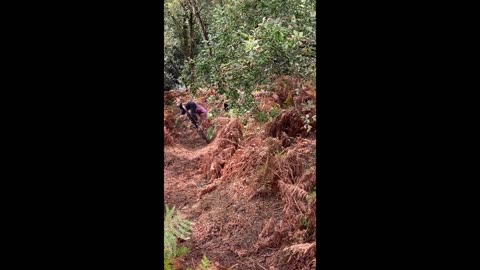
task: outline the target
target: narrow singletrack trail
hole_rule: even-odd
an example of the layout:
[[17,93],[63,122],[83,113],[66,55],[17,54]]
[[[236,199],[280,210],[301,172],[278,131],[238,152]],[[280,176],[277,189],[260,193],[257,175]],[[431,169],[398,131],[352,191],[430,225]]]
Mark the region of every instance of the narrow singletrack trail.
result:
[[[187,134],[184,139],[174,146],[165,148],[164,183],[165,204],[170,205],[174,205],[180,209],[186,206],[191,206],[197,199],[196,194],[206,183],[206,179],[198,172],[201,160],[204,156],[214,150],[215,145],[215,141],[209,144],[203,142],[197,133],[186,132]],[[198,146],[191,145],[196,142]],[[179,143],[184,143],[183,145]]]

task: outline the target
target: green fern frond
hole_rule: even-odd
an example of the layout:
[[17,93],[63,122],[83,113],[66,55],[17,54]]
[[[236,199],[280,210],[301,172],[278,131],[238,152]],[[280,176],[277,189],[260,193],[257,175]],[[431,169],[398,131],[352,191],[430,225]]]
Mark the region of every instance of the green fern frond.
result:
[[205,270],[209,268],[210,266],[210,262],[206,256],[204,255],[201,261],[201,269],[204,269]]
[[170,259],[164,259],[164,268],[162,269],[167,270],[174,270]]
[[178,257],[185,255],[189,253],[189,249],[186,247],[183,246],[178,248],[176,254],[177,252],[177,256],[180,256]]
[[166,210],[164,224],[164,257],[168,259],[176,257],[178,255],[177,244],[177,238],[188,240],[191,233],[191,230],[193,223],[183,218],[179,215],[175,213],[175,205],[170,209],[166,204],[165,206]]

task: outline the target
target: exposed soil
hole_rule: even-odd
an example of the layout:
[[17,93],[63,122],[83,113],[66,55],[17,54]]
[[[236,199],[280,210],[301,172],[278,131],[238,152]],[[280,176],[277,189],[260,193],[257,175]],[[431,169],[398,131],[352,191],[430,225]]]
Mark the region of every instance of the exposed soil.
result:
[[[170,143],[165,145],[164,174],[165,203],[169,206],[174,206],[188,219],[194,222],[191,238],[186,241],[181,241],[179,245],[188,247],[191,252],[175,261],[176,269],[195,268],[205,254],[212,263],[215,269],[287,269],[315,269],[315,251],[316,247],[315,234],[315,199],[312,195],[315,188],[315,138],[298,129],[299,115],[295,115],[295,124],[289,125],[287,119],[292,117],[292,107],[279,115],[277,120],[265,125],[248,121],[245,126],[237,119],[219,115],[205,125],[215,127],[216,137],[208,144],[200,137],[186,118],[180,118],[171,100],[175,98],[175,91],[169,91],[165,99],[166,115],[164,120]],[[281,97],[292,95],[284,86]],[[210,110],[214,105],[200,103]],[[187,94],[181,93],[183,98],[190,98]]]

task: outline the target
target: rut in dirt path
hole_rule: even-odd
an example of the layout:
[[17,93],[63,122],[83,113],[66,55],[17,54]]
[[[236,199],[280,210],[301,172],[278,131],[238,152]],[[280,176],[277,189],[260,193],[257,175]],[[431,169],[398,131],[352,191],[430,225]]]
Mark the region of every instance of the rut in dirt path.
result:
[[204,157],[214,150],[216,143],[214,141],[209,144],[202,140],[196,132],[187,129],[184,136],[179,137],[175,146],[165,148],[164,173],[164,185],[165,203],[183,209],[188,206],[192,206],[198,200],[197,195],[197,191],[201,190],[205,185],[207,180],[199,171],[201,162]]

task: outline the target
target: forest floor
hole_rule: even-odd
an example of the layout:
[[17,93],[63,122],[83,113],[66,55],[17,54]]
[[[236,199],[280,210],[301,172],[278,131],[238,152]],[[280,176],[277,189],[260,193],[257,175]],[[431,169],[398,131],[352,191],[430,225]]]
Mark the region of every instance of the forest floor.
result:
[[[178,245],[188,247],[189,253],[174,260],[175,269],[195,269],[205,255],[211,263],[211,269],[287,269],[315,269],[316,239],[316,220],[315,213],[316,205],[315,122],[309,131],[305,126],[305,115],[315,115],[315,89],[292,78],[281,78],[276,82],[274,91],[260,91],[256,95],[260,110],[257,115],[265,113],[266,120],[259,121],[252,115],[237,116],[224,111],[222,98],[212,89],[202,90],[194,96],[187,92],[171,91],[165,93],[165,112],[164,185],[165,205],[174,206],[184,217],[193,222],[192,233],[189,240],[181,240]],[[198,135],[187,118],[180,115],[175,103],[180,98],[183,102],[193,100],[206,107],[213,115],[204,125],[214,130],[214,137],[209,144]],[[278,113],[271,115],[272,109]]]

